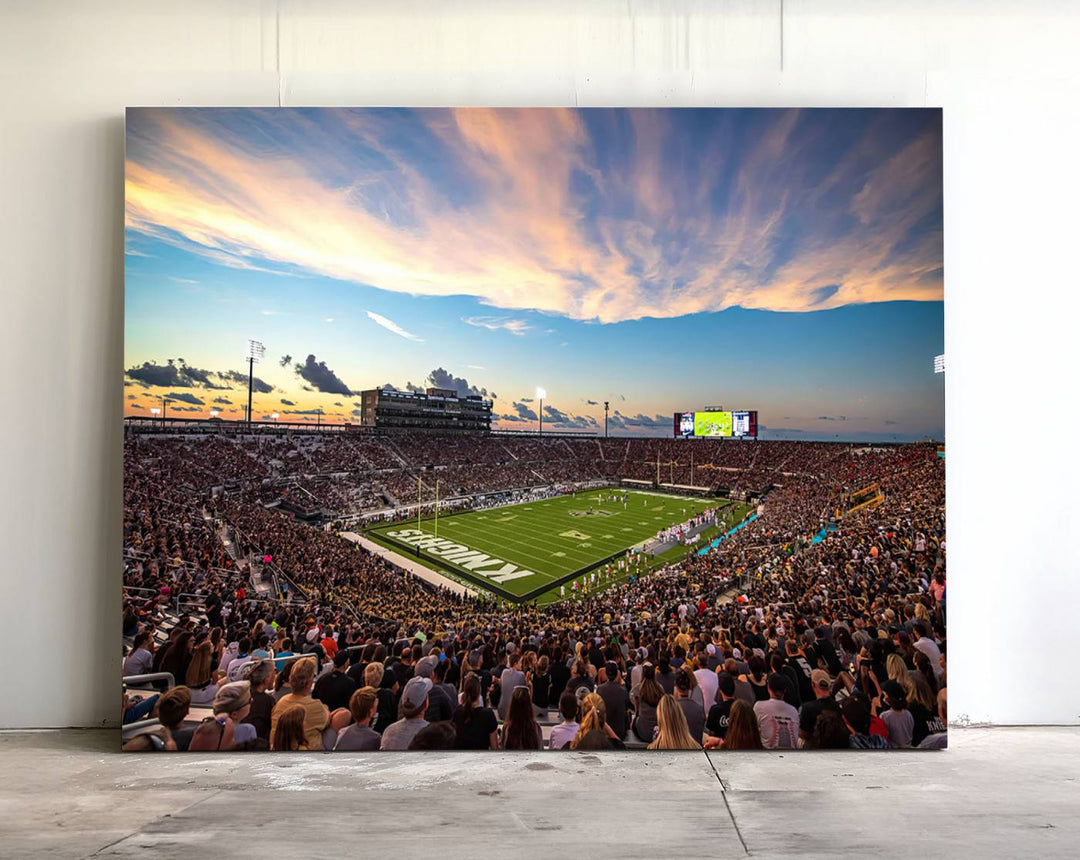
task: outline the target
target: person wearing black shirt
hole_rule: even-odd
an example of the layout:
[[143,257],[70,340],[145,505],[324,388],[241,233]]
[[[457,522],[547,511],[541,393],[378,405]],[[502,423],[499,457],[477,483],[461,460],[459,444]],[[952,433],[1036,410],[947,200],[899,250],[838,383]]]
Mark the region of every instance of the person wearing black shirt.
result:
[[498,749],[498,738],[497,734],[498,722],[493,710],[480,705],[480,678],[471,672],[464,681],[460,704],[452,719],[456,730],[455,748],[477,750]]
[[549,672],[550,677],[549,696],[547,704],[549,708],[558,703],[571,675],[570,669],[566,664],[563,651],[558,647],[553,654]]
[[799,651],[797,641],[790,639],[786,643],[787,663],[794,671],[797,678],[800,697],[801,701],[806,702],[812,701],[815,697],[812,686],[811,677],[812,667],[805,657]]
[[599,685],[596,690],[604,702],[606,710],[606,722],[620,739],[625,737],[629,727],[629,720],[630,700],[618,666],[615,662],[611,661],[605,664],[605,673],[608,679],[605,683]]
[[339,651],[334,658],[334,666],[332,672],[320,678],[313,688],[312,697],[323,702],[331,713],[340,708],[348,708],[349,700],[357,688],[356,681],[347,675],[344,670],[349,660],[347,652]]
[[705,725],[705,732],[712,737],[723,740],[728,728],[731,708],[736,699],[734,678],[726,673],[718,673],[718,693],[721,699],[710,708]]
[[839,713],[840,709],[834,697],[832,687],[832,680],[824,670],[816,669],[812,671],[812,686],[816,698],[804,703],[799,712],[799,735],[806,743],[813,737],[814,727],[820,714],[825,710],[833,710]]
[[380,663],[373,663],[370,670],[371,674],[369,685],[378,687],[378,711],[376,721],[372,728],[381,735],[386,728],[396,720],[397,710],[397,696],[399,688],[395,674],[387,669]]

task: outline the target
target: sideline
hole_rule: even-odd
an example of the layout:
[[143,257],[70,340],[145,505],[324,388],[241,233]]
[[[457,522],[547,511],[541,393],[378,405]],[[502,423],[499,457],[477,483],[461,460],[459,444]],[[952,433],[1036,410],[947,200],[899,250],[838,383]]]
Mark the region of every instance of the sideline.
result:
[[444,588],[459,595],[476,596],[480,594],[479,590],[467,587],[424,566],[403,555],[374,542],[353,532],[338,532],[338,536],[358,544],[365,549],[384,558],[396,566],[405,570],[431,584]]

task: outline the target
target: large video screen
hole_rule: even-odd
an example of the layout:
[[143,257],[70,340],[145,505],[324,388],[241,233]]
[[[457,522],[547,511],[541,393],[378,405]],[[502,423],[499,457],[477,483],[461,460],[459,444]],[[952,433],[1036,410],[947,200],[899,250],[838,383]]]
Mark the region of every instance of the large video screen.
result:
[[732,435],[735,437],[757,437],[757,411],[736,411],[732,413]]
[[727,411],[694,412],[694,435],[701,437],[730,437],[732,433],[732,412]]
[[674,434],[676,438],[689,438],[694,436],[694,412],[681,412],[674,414]]

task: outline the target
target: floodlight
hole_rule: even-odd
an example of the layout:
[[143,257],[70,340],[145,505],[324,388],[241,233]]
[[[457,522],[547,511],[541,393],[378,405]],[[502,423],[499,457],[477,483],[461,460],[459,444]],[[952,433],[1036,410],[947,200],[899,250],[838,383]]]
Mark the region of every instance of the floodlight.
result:
[[536,398],[541,400],[547,397],[547,393],[545,389],[541,387],[537,387],[536,390],[536,395],[535,393]]
[[209,415],[210,413],[211,418],[217,417],[219,415],[219,411],[215,409],[211,409]]
[[252,361],[261,361],[265,353],[265,347],[260,341],[253,339],[249,339],[248,344],[248,349],[247,358]]
[[935,356],[933,364],[934,373],[945,373],[945,358],[944,354]]
[[150,411],[152,415],[157,415],[161,414],[161,409],[157,407],[151,407]]

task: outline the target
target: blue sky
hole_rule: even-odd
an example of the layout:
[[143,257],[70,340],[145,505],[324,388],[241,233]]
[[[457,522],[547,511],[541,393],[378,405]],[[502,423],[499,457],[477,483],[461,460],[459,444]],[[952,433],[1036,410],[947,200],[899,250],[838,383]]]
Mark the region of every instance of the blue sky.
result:
[[128,118],[126,302],[126,413],[143,414],[164,395],[177,395],[169,410],[240,418],[247,393],[228,373],[243,370],[247,337],[267,344],[255,412],[300,419],[321,408],[327,420],[348,420],[363,388],[441,383],[494,396],[499,427],[534,427],[532,395],[539,384],[549,391],[545,426],[595,430],[603,424],[602,400],[611,401],[613,432],[670,434],[672,412],[714,405],[758,410],[764,437],[886,440],[944,436],[943,378],[930,373],[932,356],[943,351],[940,112],[935,110],[771,111],[202,110],[130,110]]

